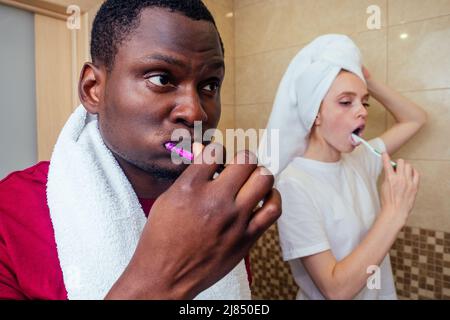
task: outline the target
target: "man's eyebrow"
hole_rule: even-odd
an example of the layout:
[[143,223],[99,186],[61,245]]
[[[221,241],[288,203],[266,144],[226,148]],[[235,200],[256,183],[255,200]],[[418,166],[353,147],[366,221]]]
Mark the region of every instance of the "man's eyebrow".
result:
[[[189,68],[187,64],[180,60],[171,56],[162,54],[151,54],[153,55],[146,56],[140,59],[140,60],[145,61],[153,60],[157,60],[165,62],[169,64],[178,66],[185,69]],[[218,69],[222,68],[225,69],[225,64],[223,59],[221,59],[213,62],[207,65],[208,68],[214,69]]]
[[220,59],[222,60],[218,60],[213,62],[208,65],[208,68],[215,69],[221,69],[221,68],[225,69],[225,65],[224,60]]
[[178,66],[182,68],[188,68],[188,66],[182,61],[171,56],[166,55],[162,54],[151,54],[153,55],[146,56],[141,59],[143,61],[153,60],[157,60],[165,62],[169,64]]

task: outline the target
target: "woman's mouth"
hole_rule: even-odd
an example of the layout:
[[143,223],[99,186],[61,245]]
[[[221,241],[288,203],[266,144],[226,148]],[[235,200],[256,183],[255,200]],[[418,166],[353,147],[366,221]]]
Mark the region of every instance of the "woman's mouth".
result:
[[359,145],[361,143],[359,142],[355,141],[352,136],[352,134],[354,134],[361,137],[365,127],[364,123],[363,125],[361,125],[354,130],[352,132],[349,137],[351,144],[355,147]]

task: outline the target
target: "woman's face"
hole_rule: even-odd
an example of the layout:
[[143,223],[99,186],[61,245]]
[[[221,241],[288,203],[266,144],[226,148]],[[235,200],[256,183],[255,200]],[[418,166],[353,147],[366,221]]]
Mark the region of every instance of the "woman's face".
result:
[[340,152],[352,152],[357,145],[351,138],[352,132],[361,136],[364,130],[366,124],[368,112],[367,110],[369,95],[366,84],[355,74],[342,70],[333,83],[327,94],[322,102],[318,117],[315,123],[314,133],[318,138],[326,143],[332,149],[329,151]]

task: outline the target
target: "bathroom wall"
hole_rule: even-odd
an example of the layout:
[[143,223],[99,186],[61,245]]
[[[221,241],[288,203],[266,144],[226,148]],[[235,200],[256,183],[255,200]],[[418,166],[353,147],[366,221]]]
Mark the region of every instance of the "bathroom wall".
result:
[[[34,15],[28,12],[0,4],[0,61],[0,95],[1,99],[0,106],[0,145],[2,146],[0,156],[0,180],[11,172],[27,167],[35,163],[37,157],[36,128],[35,70],[34,53],[35,34],[34,23]],[[20,90],[16,87],[20,82]],[[10,27],[14,22],[14,28]]]
[[[423,107],[429,113],[429,124],[417,137],[398,152],[395,156],[407,159],[422,173],[421,186],[413,213],[406,228],[400,235],[391,253],[397,280],[397,288],[400,294],[409,298],[440,298],[450,299],[450,141],[450,129],[449,125],[450,115],[450,1],[429,0],[426,4],[422,1],[398,1],[389,0],[388,5],[387,80],[390,85]],[[409,37],[404,40],[399,39],[403,33]],[[392,125],[392,118],[388,116],[388,125]]]
[[234,29],[233,6],[233,1],[229,0],[205,0],[204,2],[214,17],[218,29],[221,35],[225,51],[225,64],[226,68],[225,73],[225,77],[221,92],[222,110],[222,116],[218,128],[222,131],[229,128],[234,128],[235,120],[235,103],[234,80],[235,76],[234,69],[234,60],[235,56],[234,41]]
[[[423,299],[450,299],[450,141],[450,64],[450,0],[431,0],[426,2],[414,0],[234,0],[235,96],[235,128],[264,128],[268,119],[278,84],[291,59],[307,43],[317,36],[326,33],[345,33],[355,40],[362,52],[365,64],[376,78],[385,82],[423,107],[429,113],[429,124],[414,140],[403,147],[394,157],[402,157],[412,163],[422,174],[421,185],[414,210],[406,228],[401,232],[391,252],[397,288],[400,298]],[[276,299],[290,299],[295,297],[296,288],[286,264],[281,261],[276,228],[272,227],[252,250],[251,258],[255,276],[252,290],[255,298]],[[377,136],[392,124],[392,117],[372,98],[369,114],[369,125],[365,135],[369,138]],[[371,4],[379,7],[381,15],[381,29],[368,30],[367,21],[370,16],[366,11]]]

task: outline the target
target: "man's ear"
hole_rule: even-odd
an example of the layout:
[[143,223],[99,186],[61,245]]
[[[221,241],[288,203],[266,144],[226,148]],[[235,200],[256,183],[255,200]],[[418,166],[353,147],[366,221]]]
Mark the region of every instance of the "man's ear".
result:
[[79,93],[79,98],[81,102],[88,112],[94,114],[98,114],[100,110],[98,109],[103,105],[104,89],[105,85],[106,71],[104,68],[98,67],[91,63],[85,63],[82,69],[80,77],[78,89]]

